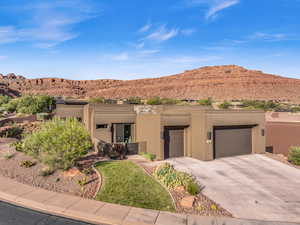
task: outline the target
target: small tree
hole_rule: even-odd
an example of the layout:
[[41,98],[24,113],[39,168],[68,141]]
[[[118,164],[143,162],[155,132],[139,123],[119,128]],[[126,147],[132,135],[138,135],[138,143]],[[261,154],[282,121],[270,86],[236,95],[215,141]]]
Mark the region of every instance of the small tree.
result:
[[231,107],[231,103],[227,101],[225,101],[219,105],[219,108],[222,109],[229,109]]
[[149,99],[147,102],[148,105],[161,105],[162,103],[162,101],[160,97],[156,97]]
[[76,160],[85,155],[92,146],[91,138],[89,134],[86,130],[83,125],[74,118],[70,118],[65,120],[61,120],[55,117],[52,121],[47,122],[42,125],[41,129],[27,136],[22,142],[21,147],[22,151],[31,156],[32,156],[48,166],[52,169],[67,169],[75,165]]
[[206,99],[203,99],[199,100],[196,102],[200,105],[205,106],[212,106],[213,101],[212,100],[210,97]]
[[291,161],[293,164],[298,165],[300,166],[300,147],[299,147],[294,146],[290,148],[288,157],[289,161]]

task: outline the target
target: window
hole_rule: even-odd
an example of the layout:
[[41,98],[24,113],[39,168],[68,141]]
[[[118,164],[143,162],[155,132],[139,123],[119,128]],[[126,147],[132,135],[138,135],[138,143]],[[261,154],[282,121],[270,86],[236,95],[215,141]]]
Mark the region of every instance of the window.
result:
[[115,132],[114,137],[115,142],[120,143],[131,143],[132,139],[132,125],[130,124],[114,124],[114,128]]
[[104,129],[108,128],[108,124],[96,124],[96,129]]

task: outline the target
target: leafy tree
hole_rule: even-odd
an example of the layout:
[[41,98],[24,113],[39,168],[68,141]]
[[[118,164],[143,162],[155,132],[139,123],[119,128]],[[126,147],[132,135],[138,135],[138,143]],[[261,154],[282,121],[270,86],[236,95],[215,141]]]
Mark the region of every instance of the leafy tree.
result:
[[85,155],[92,147],[92,142],[89,134],[86,130],[83,125],[74,118],[69,118],[65,120],[54,118],[54,119],[43,124],[41,128],[37,131],[25,137],[20,146],[23,152],[35,158],[41,162],[47,165],[52,169],[67,169],[75,165],[76,160]]
[[46,112],[50,112],[55,102],[54,98],[49,96],[43,95],[25,95],[21,97],[13,99],[6,104],[3,105],[4,109],[8,111],[8,112],[12,112],[28,114],[34,114]]

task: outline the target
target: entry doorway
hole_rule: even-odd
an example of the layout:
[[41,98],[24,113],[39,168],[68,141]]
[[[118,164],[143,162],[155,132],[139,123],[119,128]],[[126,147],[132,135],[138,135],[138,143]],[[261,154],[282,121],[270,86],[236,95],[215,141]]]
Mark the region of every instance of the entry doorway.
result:
[[185,138],[185,128],[187,128],[187,126],[166,126],[164,129],[164,158],[166,159],[171,158],[182,157],[186,154],[184,154]]
[[130,143],[134,140],[132,140],[133,136],[133,124],[129,124],[120,123],[116,124],[113,124],[112,127],[112,143]]

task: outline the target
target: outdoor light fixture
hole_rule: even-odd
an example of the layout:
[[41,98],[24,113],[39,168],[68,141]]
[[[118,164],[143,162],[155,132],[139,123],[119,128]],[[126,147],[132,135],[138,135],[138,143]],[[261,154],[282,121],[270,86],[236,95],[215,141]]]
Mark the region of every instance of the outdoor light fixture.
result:
[[207,133],[207,140],[212,140],[212,132],[210,131],[208,132]]
[[262,129],[261,131],[261,135],[264,136],[265,136],[265,129]]

